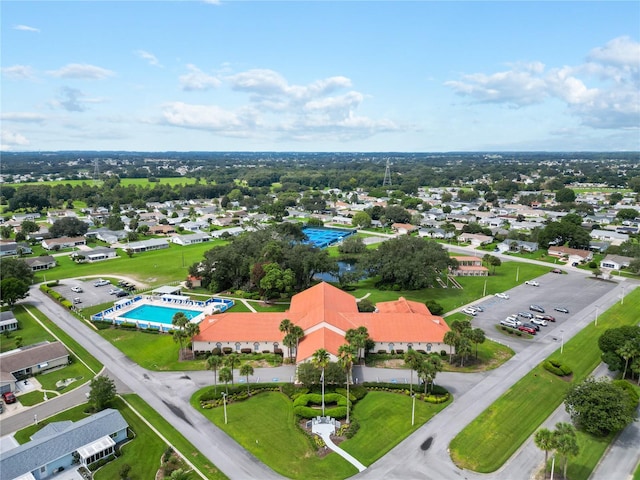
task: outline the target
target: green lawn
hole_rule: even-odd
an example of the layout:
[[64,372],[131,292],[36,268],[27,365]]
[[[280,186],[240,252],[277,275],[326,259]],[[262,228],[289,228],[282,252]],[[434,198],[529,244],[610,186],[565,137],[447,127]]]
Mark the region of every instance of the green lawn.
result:
[[[75,389],[93,378],[94,374],[85,366],[80,362],[76,360],[74,362],[65,368],[38,375],[37,378],[44,390],[56,391],[62,393]],[[68,386],[60,388],[56,386],[56,382],[66,380],[69,379],[74,379],[76,380],[68,385]]]
[[[119,181],[121,186],[140,185],[151,188],[158,184],[175,186],[176,185],[187,185],[196,183],[196,178],[188,177],[159,177],[157,182],[149,182],[147,178],[123,178]],[[85,185],[91,186],[95,185],[100,186],[104,183],[100,181],[95,182],[90,179],[82,179],[80,180],[51,180],[40,182],[27,182],[15,184],[6,184],[6,186],[21,187],[27,185],[45,185],[49,186],[62,185],[80,186]],[[81,206],[79,201],[74,200],[73,203],[76,209]]]
[[[32,406],[44,402],[44,392],[39,390],[21,394],[18,397],[19,402],[24,406]],[[57,394],[49,392],[47,395],[48,399],[54,398]]]
[[355,404],[352,416],[360,422],[360,429],[354,437],[341,443],[340,447],[352,455],[365,465],[369,465],[376,461],[447,406],[449,402],[435,405],[416,400],[415,411],[415,424],[411,426],[412,399],[408,396],[400,394],[371,391],[362,400]]
[[[450,446],[452,458],[457,465],[463,468],[485,473],[497,470],[562,402],[570,383],[549,373],[539,365],[520,380],[454,438]],[[640,309],[640,290],[636,289],[625,297],[624,305],[616,304],[601,316],[598,327],[590,325],[565,344],[563,354],[557,351],[549,357],[559,359],[574,369],[573,382],[580,381],[587,377],[600,362],[600,352],[597,345],[598,338],[608,328],[637,324],[637,313]],[[527,412],[526,415],[514,415],[513,412]]]
[[46,331],[42,327],[33,317],[28,314],[22,306],[16,306],[13,311],[15,316],[18,321],[19,330],[11,332],[8,337],[6,334],[0,335],[0,354],[16,348],[16,337],[22,337],[22,345],[29,345],[45,341],[54,341],[55,339]]
[[294,423],[293,404],[285,395],[277,392],[262,393],[242,402],[227,405],[228,423],[224,424],[224,412],[222,408],[200,409],[197,399],[201,392],[197,392],[192,398],[192,405],[260,460],[277,472],[290,478],[309,480],[342,479],[357,474],[357,469],[333,452],[320,459],[311,448],[309,440]]
[[185,247],[174,244],[170,244],[169,248],[137,254],[130,258],[119,249],[118,258],[102,262],[78,264],[74,263],[68,256],[55,257],[59,266],[41,273],[36,273],[36,282],[43,282],[46,275],[47,281],[78,277],[103,276],[107,277],[115,272],[121,275],[129,276],[140,282],[155,286],[180,279],[184,279],[188,274],[188,269],[192,264],[202,260],[205,252],[217,245],[223,245],[228,242],[222,240],[213,240],[208,242]]
[[[229,434],[239,443],[275,471],[290,478],[315,479],[343,479],[356,473],[356,469],[332,452],[323,458],[318,458],[310,446],[308,438],[295,426],[292,403],[285,395],[275,392],[260,393],[247,401],[228,404],[228,424],[224,425],[224,412],[222,408],[200,409],[197,399],[200,391],[192,397],[192,405]],[[401,394],[381,392],[369,392],[366,397],[355,405],[352,417],[359,420],[360,430],[354,437],[341,443],[340,447],[347,451],[363,464],[369,465],[378,459],[449,404],[435,405],[417,401],[415,411],[415,425],[411,427],[411,398]]]
[[178,431],[171,425],[159,414],[154,410],[141,398],[137,395],[132,394],[122,395],[125,400],[160,432],[164,437],[168,439],[175,448],[187,457],[195,466],[199,470],[212,480],[220,480],[228,478],[221,472],[209,461]]

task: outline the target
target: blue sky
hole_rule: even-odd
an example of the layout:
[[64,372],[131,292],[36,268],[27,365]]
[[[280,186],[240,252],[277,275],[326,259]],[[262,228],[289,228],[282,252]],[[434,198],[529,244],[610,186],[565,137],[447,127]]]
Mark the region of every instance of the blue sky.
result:
[[1,150],[302,151],[449,151],[510,150],[519,151],[640,150],[640,1],[505,2],[269,1],[29,1],[3,0],[0,4],[2,57]]

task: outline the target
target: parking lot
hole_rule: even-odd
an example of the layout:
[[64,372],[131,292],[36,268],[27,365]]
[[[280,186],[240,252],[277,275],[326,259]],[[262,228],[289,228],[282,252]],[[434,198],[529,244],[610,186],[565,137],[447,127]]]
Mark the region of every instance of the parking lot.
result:
[[[64,296],[67,300],[72,301],[77,297],[81,301],[74,306],[80,309],[109,302],[113,302],[118,299],[108,292],[113,288],[117,288],[116,285],[111,284],[98,287],[93,286],[97,279],[93,278],[84,281],[79,279],[68,279],[64,280],[57,286],[52,289]],[[76,292],[71,289],[78,286],[82,288],[82,292]]]
[[[617,284],[609,282],[595,280],[577,273],[559,274],[549,273],[538,278],[539,286],[522,284],[508,291],[510,299],[502,299],[494,296],[481,302],[473,303],[483,307],[484,311],[477,314],[472,321],[473,326],[482,328],[488,337],[502,341],[518,352],[536,342],[561,342],[563,326],[570,321],[574,315],[591,315],[595,321],[596,311],[593,302],[614,288]],[[554,316],[557,322],[548,322],[548,326],[542,326],[535,336],[531,339],[503,334],[495,329],[500,321],[511,315],[516,315],[520,312],[530,312],[529,307],[533,304],[541,305],[545,310],[545,314]],[[554,311],[554,307],[564,307],[569,310],[569,314]],[[520,322],[526,323],[526,319],[519,317]],[[582,311],[588,307],[590,311]]]

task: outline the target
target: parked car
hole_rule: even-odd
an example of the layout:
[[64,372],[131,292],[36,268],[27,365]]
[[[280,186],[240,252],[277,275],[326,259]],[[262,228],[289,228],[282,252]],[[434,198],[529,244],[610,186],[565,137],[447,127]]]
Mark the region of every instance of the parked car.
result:
[[479,312],[484,312],[484,308],[478,305],[474,305],[470,307],[470,308],[474,309]]
[[518,327],[518,330],[534,335],[536,334],[536,330],[533,328],[522,325]]
[[529,308],[531,311],[535,311],[540,313],[544,313],[545,311],[543,307],[539,305],[535,304],[531,304]]
[[119,298],[127,296],[129,294],[125,291],[121,290],[114,295]]
[[73,303],[76,304],[82,303],[82,302],[81,298],[77,297],[73,298]]
[[536,281],[532,280],[529,280],[524,282],[526,283],[524,284],[537,287],[539,286],[539,283]]
[[552,316],[547,314],[541,315],[539,314],[534,317],[541,320],[551,321],[549,322],[554,322],[556,321],[555,317]]
[[469,307],[462,309],[462,312],[468,315],[475,316],[477,315],[477,311],[476,310]]
[[93,283],[94,287],[99,287],[107,285],[111,284],[110,283],[108,280],[100,279]]
[[5,403],[10,404],[15,403],[17,400],[14,394],[14,393],[10,392],[4,392],[2,395],[2,399],[3,399]]
[[541,330],[540,329],[540,326],[536,324],[528,322],[524,322],[526,323],[523,323],[523,326],[535,329],[537,331]]
[[530,322],[536,325],[544,326],[548,326],[548,324],[546,320],[537,318],[539,316],[536,316],[530,320]]
[[514,320],[507,318],[505,319],[500,321],[500,324],[506,326],[513,328],[515,328],[518,326],[516,322]]
[[83,291],[82,287],[78,286],[74,286],[70,289],[74,292],[78,293],[82,293]]
[[534,315],[528,312],[520,312],[519,311],[518,316],[528,319],[532,319]]
[[504,293],[496,293],[495,296],[502,299],[508,299],[510,298],[508,294]]
[[554,310],[563,313],[569,313],[569,310],[567,308],[563,307],[554,307]]
[[551,269],[551,273],[561,274],[563,273],[561,269],[556,268],[552,270]]

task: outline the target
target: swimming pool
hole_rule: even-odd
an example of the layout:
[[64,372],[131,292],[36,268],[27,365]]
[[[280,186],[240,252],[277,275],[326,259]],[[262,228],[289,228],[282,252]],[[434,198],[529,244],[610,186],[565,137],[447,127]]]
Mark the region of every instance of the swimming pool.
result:
[[319,248],[324,248],[333,244],[355,233],[355,230],[347,230],[324,228],[306,227],[301,230],[308,237],[308,241],[305,243],[309,243]]
[[171,326],[174,315],[179,312],[183,312],[190,321],[204,312],[201,311],[185,309],[181,308],[176,308],[154,305],[144,304],[118,316],[125,319],[160,323]]

